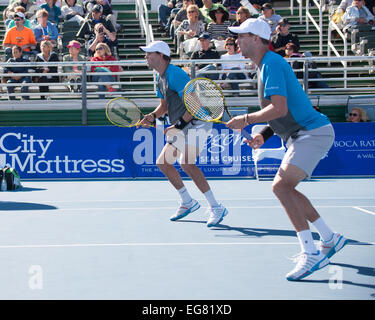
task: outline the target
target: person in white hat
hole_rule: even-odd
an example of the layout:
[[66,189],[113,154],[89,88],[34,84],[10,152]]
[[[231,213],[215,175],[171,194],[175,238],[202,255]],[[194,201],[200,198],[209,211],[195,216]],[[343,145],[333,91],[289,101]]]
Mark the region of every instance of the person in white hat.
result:
[[185,187],[180,175],[174,165],[177,158],[181,167],[191,178],[198,188],[204,195],[208,202],[209,206],[209,217],[206,226],[211,227],[221,222],[228,211],[224,206],[217,202],[205,177],[202,172],[195,164],[196,159],[199,155],[203,148],[212,128],[212,124],[194,119],[187,110],[182,99],[184,89],[190,78],[188,74],[177,66],[170,64],[170,49],[167,43],[160,41],[155,41],[146,46],[140,47],[146,53],[145,57],[148,67],[158,72],[157,81],[157,95],[160,99],[160,103],[155,110],[144,117],[139,125],[148,126],[154,123],[155,119],[167,114],[172,125],[165,129],[165,133],[167,142],[157,160],[156,163],[160,169],[178,192],[181,198],[181,204],[177,211],[170,219],[174,221],[184,218],[189,214],[199,209],[200,205],[197,200],[193,199]]
[[[299,83],[292,69],[286,60],[279,55],[269,50],[269,42],[271,30],[267,23],[259,19],[248,19],[239,26],[229,28],[231,32],[238,34],[238,43],[244,56],[248,57],[258,66],[258,92],[261,110],[256,112],[235,117],[227,124],[230,129],[241,129],[252,123],[267,122],[269,124],[261,133],[254,136],[252,141],[247,141],[250,147],[258,148],[270,137],[275,133],[286,142],[288,149],[273,182],[272,189],[284,208],[296,230],[302,252],[297,256],[295,268],[286,275],[287,280],[293,281],[302,279],[329,264],[329,258],[344,247],[347,241],[342,235],[333,232],[327,225],[306,197],[300,192],[296,190],[296,186],[305,178],[309,178],[319,162],[328,152],[334,141],[334,130],[328,118],[314,109],[308,97]],[[309,222],[315,226],[321,237],[318,250],[315,245],[309,226]]]

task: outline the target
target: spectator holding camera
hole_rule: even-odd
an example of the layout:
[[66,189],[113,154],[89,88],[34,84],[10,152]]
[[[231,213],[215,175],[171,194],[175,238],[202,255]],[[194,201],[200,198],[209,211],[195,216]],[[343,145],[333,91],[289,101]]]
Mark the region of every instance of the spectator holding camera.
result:
[[75,36],[80,39],[86,39],[86,36],[90,40],[96,36],[95,27],[96,25],[101,24],[103,28],[103,31],[108,37],[111,41],[116,41],[116,33],[114,28],[111,22],[106,20],[103,14],[103,7],[97,4],[93,8],[91,12],[87,17],[85,21]]
[[87,46],[88,56],[94,56],[97,44],[101,43],[105,43],[110,49],[112,55],[115,55],[115,47],[117,46],[118,42],[117,38],[115,36],[114,40],[111,39],[113,39],[112,35],[109,31],[109,30],[105,28],[103,24],[100,23],[95,25],[94,29],[95,35],[95,37],[88,42]]

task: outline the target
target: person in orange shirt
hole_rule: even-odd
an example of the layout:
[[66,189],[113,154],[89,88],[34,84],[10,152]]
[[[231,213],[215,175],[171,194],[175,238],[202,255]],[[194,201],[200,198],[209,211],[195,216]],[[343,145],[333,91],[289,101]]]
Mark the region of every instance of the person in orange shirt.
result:
[[12,55],[12,47],[17,46],[22,47],[23,53],[29,56],[32,52],[31,50],[37,45],[33,31],[31,29],[24,26],[25,20],[25,15],[21,12],[16,12],[14,15],[15,26],[7,31],[5,37],[3,41],[3,46],[5,50],[6,59],[8,60]]

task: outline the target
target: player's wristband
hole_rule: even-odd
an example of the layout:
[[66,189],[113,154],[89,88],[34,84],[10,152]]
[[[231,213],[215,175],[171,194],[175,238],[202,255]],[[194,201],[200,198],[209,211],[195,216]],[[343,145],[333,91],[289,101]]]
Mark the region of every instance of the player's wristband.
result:
[[270,126],[267,126],[261,130],[260,133],[263,137],[264,142],[268,140],[268,139],[274,135],[274,132]]
[[175,127],[175,128],[181,130],[186,127],[186,125],[190,122],[186,122],[182,117],[176,122]]

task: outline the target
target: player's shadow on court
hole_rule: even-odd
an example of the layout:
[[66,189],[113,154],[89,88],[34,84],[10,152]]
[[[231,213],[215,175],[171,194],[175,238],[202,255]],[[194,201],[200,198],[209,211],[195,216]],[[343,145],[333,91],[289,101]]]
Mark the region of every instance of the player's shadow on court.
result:
[[29,211],[36,210],[57,210],[58,208],[54,206],[43,204],[36,203],[20,202],[4,202],[0,201],[0,212],[4,210],[5,211],[26,211],[31,210]]

